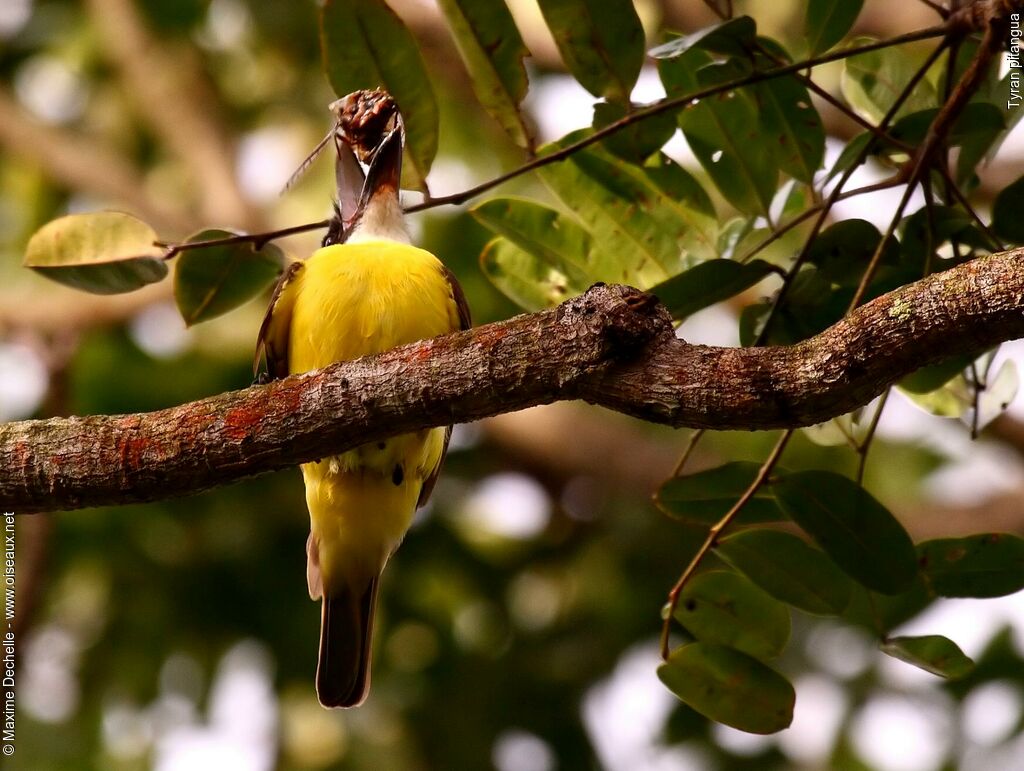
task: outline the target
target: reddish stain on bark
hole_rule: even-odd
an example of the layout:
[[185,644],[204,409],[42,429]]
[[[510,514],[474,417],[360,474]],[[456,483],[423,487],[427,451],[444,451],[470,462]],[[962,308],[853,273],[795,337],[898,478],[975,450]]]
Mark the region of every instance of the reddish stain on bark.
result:
[[430,358],[433,352],[433,344],[429,342],[422,344],[408,353],[407,357],[410,362],[420,362]]
[[506,328],[501,325],[489,325],[476,330],[472,340],[480,346],[489,347],[500,341],[506,336],[507,332]]
[[17,467],[26,467],[31,455],[29,443],[24,441],[18,441],[14,443],[13,452],[13,465]]
[[122,467],[126,469],[132,469],[139,468],[142,464],[142,458],[151,448],[151,441],[148,437],[132,436],[127,436],[120,444],[120,452]]
[[241,406],[232,409],[224,414],[224,433],[231,441],[239,442],[250,436],[254,427],[259,424],[263,415],[263,411],[245,406]]

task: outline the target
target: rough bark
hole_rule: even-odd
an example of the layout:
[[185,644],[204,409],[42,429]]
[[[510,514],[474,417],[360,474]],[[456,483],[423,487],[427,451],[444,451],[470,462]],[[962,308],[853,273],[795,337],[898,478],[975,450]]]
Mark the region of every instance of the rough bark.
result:
[[668,313],[653,297],[626,287],[598,285],[557,308],[398,348],[375,356],[153,413],[24,421],[0,426],[0,509],[18,511],[46,511],[160,499],[185,494],[322,457],[400,433],[484,417],[560,400],[580,399],[643,419],[675,426],[754,430],[812,425],[861,406],[903,375],[948,356],[982,351],[1002,341],[1024,337],[1024,249],[976,260],[901,288],[863,306],[814,338],[789,347],[727,348],[691,345],[675,337]]

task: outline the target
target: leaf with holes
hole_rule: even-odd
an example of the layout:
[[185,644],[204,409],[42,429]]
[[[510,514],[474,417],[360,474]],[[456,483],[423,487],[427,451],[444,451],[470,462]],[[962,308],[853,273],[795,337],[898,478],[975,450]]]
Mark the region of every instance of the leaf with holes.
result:
[[792,534],[770,529],[752,529],[739,532],[720,540],[715,549],[715,553],[775,598],[814,615],[837,615],[843,611],[849,602],[854,584],[826,555]]
[[[778,185],[778,166],[774,149],[764,144],[760,124],[758,106],[748,88],[727,91],[702,99],[679,114],[679,124],[692,150],[721,193],[731,204],[744,213],[766,216]],[[660,60],[658,64],[663,84],[671,97],[728,82],[745,74],[740,66],[732,62],[713,63],[704,51],[693,49],[676,58]]]
[[[284,254],[274,244],[266,244],[257,252],[249,243],[242,243],[185,251],[176,259],[174,282],[174,296],[179,311],[188,326],[219,316],[254,298],[270,285],[283,268],[285,261]],[[188,242],[225,238],[237,234],[222,230],[206,230],[191,236]]]
[[815,174],[822,165],[825,146],[825,130],[820,116],[814,106],[806,87],[793,76],[772,79],[758,84],[754,87],[754,95],[760,109],[759,115],[763,141],[770,139],[773,143],[776,160],[780,169],[794,178],[807,184],[813,184]]
[[532,143],[531,133],[518,106],[526,94],[528,82],[523,60],[529,54],[506,4],[501,0],[439,0],[439,4],[446,18],[461,56],[467,67],[474,90],[481,104],[498,122],[519,146],[530,148]]
[[951,640],[941,635],[915,636],[889,638],[880,646],[880,650],[886,654],[935,675],[952,680],[964,677],[974,670],[974,662]]
[[682,701],[701,714],[715,721],[749,733],[770,734],[788,727],[792,721],[795,693],[791,684],[780,674],[749,655],[725,646],[701,642],[697,642],[677,648],[658,669],[658,677]]
[[833,472],[816,470],[784,475],[774,480],[772,488],[781,507],[843,570],[869,588],[885,594],[896,594],[910,587],[917,572],[916,554],[910,537],[893,515],[856,482]]
[[584,88],[596,96],[606,98],[610,101],[626,102],[640,72],[645,56],[645,38],[643,29],[632,0],[539,0],[540,9],[568,69]]
[[1012,594],[1024,588],[1024,539],[1005,533],[986,533],[959,538],[937,539],[919,544],[917,548],[918,560],[927,585],[939,596],[989,598]]
[[426,191],[426,178],[437,151],[439,114],[434,92],[421,55],[413,36],[400,19],[383,0],[326,0],[321,11],[320,21],[321,45],[326,76],[339,97],[355,90],[383,87],[392,95],[402,113],[407,135],[407,155],[411,163],[405,168],[412,175],[411,184]]
[[708,571],[695,576],[686,586],[680,595],[675,614],[676,620],[699,641],[726,645],[762,660],[776,658],[783,650],[790,636],[790,614],[786,605],[774,599],[739,574],[727,571]]
[[129,292],[163,279],[168,273],[167,264],[162,260],[163,250],[153,244],[158,236],[149,225],[127,214],[110,211],[70,215],[49,222],[33,234],[26,247],[23,265],[56,282],[95,294],[112,294]]

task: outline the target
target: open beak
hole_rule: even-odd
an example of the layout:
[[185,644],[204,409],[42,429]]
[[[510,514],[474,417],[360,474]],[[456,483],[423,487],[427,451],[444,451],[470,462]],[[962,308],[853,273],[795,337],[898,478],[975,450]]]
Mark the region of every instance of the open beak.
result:
[[376,151],[370,163],[362,190],[360,209],[364,208],[374,197],[383,193],[389,193],[397,196],[400,186],[403,147],[404,141],[404,127],[399,119],[395,126],[383,140]]
[[336,133],[335,138],[336,154],[335,169],[337,202],[344,226],[346,230],[350,227],[357,217],[361,198],[366,182],[363,170],[350,146]]

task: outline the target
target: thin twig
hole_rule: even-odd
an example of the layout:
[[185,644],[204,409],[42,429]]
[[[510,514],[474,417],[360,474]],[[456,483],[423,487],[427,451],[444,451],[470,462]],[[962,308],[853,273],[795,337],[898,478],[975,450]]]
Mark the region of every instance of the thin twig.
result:
[[198,249],[245,243],[253,243],[254,250],[258,251],[269,241],[290,235],[326,227],[330,224],[330,220],[321,221],[294,226],[272,231],[268,231],[252,234],[243,234],[207,240],[177,243],[154,242],[155,246],[166,249],[162,259],[167,260],[171,259],[181,252]]
[[858,486],[862,486],[866,465],[868,453],[870,449],[882,414],[892,389],[890,387],[882,394],[864,439],[858,443],[856,449],[859,459],[857,475],[856,479]]
[[768,457],[762,465],[756,477],[740,498],[724,516],[710,528],[707,537],[670,592],[668,598],[668,610],[663,624],[661,638],[661,656],[666,661],[669,656],[669,638],[673,616],[677,606],[681,592],[704,558],[715,545],[719,536],[763,485],[774,467],[777,463],[794,431],[787,429],[783,434]]
[[947,184],[947,189],[972,219],[989,241],[995,251],[1005,251],[1007,247],[984,221],[973,207],[950,173],[946,165],[942,164],[939,169]]
[[[669,479],[674,479],[681,475],[694,450],[705,434],[706,429],[697,429],[689,436],[686,446]],[[666,507],[661,499],[661,487],[659,486],[652,495],[652,501],[654,505],[659,511],[667,516],[671,516],[671,512]]]
[[969,369],[973,391],[972,398],[971,437],[972,441],[977,440],[979,432],[979,412],[981,392],[987,388],[987,371],[985,381],[979,375],[976,361],[970,363]]

